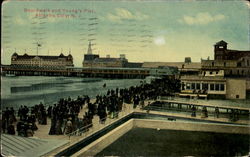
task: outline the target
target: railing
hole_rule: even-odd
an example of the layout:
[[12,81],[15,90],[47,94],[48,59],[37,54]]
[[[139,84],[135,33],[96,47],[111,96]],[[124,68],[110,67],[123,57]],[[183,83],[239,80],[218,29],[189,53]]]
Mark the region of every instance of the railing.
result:
[[[71,137],[77,136],[86,137],[94,133],[95,132],[102,130],[105,127],[124,117],[128,115],[134,111],[134,109],[132,109],[132,105],[130,104],[126,104],[125,103],[126,107],[123,106],[123,110],[117,113],[117,117],[111,118],[108,117],[108,116],[104,118],[99,120],[100,121],[96,123],[92,122],[92,123],[82,127],[66,135],[69,138],[70,142],[74,141],[75,138],[73,138]],[[79,140],[79,138],[76,138],[76,140]]]
[[[176,105],[179,105],[174,103],[170,105],[166,104],[162,105],[164,106],[153,106],[151,105],[144,108],[150,112],[150,110],[154,111],[158,111],[171,113],[180,114],[185,117],[191,117],[193,112],[191,108],[188,106],[184,107],[182,106],[181,108]],[[248,120],[249,122],[249,114],[247,113],[240,113],[234,115],[237,117],[235,120],[233,114],[228,112],[225,110],[220,109],[219,113],[217,115],[215,111],[209,108],[207,108],[207,116],[211,118],[212,117],[215,119],[223,118],[227,119],[232,122],[234,121],[241,120]],[[197,117],[206,118],[202,116],[204,116],[204,112],[202,111],[201,107],[194,107],[196,108],[195,112]]]

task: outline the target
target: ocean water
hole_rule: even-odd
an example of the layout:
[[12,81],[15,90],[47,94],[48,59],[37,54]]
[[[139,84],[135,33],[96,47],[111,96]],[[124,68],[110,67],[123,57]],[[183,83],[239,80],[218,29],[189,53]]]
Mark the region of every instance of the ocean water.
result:
[[[92,98],[99,94],[100,95],[106,94],[108,89],[114,89],[118,87],[120,88],[124,88],[140,84],[141,79],[111,79],[89,78],[65,77],[57,77],[35,76],[27,76],[7,77],[1,76],[1,102],[2,108],[8,107],[12,107],[16,108],[21,105],[32,106],[41,102],[47,105],[51,105],[56,102],[61,98],[69,98],[67,97],[76,98],[80,95],[88,95]],[[102,85],[106,84],[105,89]]]
[[[68,77],[58,77],[36,76],[25,76],[7,77],[1,76],[1,108],[12,107],[17,108],[21,105],[32,106],[41,102],[47,105],[51,105],[56,102],[61,98],[66,98],[70,96],[71,98],[75,98],[80,95],[88,95],[92,98],[99,94],[100,95],[106,94],[107,89],[124,88],[141,84],[142,79],[112,79],[90,78]],[[250,99],[242,100],[202,100],[182,98],[173,98],[173,100],[177,100],[184,101],[192,103],[192,102],[217,105],[230,106],[250,107]],[[107,85],[103,88],[104,83]]]

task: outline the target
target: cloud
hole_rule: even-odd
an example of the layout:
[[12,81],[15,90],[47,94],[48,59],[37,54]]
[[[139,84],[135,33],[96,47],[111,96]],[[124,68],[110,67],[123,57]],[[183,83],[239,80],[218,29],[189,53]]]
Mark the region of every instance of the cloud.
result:
[[117,8],[116,7],[115,12],[114,14],[110,13],[107,15],[107,19],[111,20],[109,21],[117,22],[121,22],[121,20],[144,20],[149,18],[149,16],[141,13],[142,12],[135,11],[137,12],[133,13],[128,10],[121,8]]
[[164,45],[165,45],[166,42],[164,37],[163,36],[159,36],[155,38],[154,39],[154,43],[159,46]]
[[182,23],[190,25],[206,25],[206,24],[218,21],[224,20],[225,18],[225,16],[221,14],[214,15],[214,16],[210,14],[207,12],[203,13],[202,11],[201,13],[199,13],[194,16],[190,16],[184,15],[183,18],[178,20],[181,24]]

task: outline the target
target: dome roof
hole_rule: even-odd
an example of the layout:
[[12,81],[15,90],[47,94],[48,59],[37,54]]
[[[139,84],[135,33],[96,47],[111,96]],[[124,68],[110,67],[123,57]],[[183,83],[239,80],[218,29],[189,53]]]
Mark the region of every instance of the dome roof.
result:
[[19,55],[15,52],[15,54],[14,52],[12,56],[17,56]]
[[64,54],[62,53],[58,56],[60,57],[64,57]]

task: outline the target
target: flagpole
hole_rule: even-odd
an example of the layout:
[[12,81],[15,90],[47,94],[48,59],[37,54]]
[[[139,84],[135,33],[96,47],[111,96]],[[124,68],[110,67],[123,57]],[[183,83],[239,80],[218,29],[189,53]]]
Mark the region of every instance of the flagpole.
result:
[[38,42],[37,44],[37,57],[38,55]]

